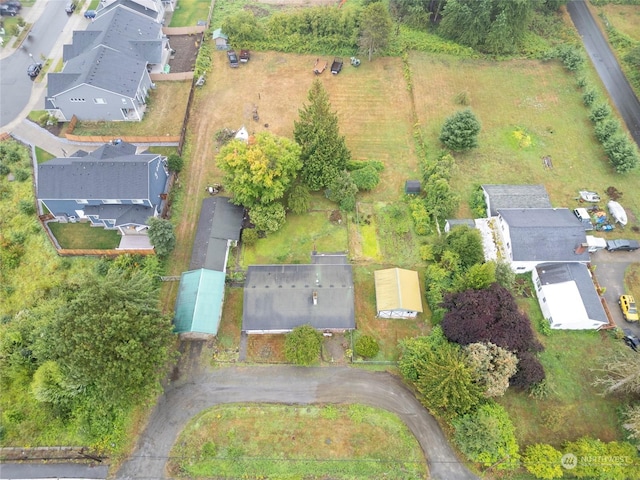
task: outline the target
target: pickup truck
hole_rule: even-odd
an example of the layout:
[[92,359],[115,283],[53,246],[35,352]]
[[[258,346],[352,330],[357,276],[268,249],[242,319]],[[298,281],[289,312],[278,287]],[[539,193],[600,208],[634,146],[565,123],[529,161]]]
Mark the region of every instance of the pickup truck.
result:
[[241,49],[239,58],[241,63],[247,63],[250,59],[250,51],[247,49]]
[[607,240],[607,247],[606,247],[608,251],[634,251],[640,248],[640,244],[634,240],[618,239],[616,240]]
[[341,70],[343,65],[343,61],[341,57],[336,57],[333,62],[331,66],[331,73],[335,75],[337,75]]

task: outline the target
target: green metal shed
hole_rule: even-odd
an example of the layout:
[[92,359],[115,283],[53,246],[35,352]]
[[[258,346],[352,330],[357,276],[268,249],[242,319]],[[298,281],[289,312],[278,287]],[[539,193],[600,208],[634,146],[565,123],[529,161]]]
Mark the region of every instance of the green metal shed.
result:
[[184,272],[181,276],[180,285],[176,304],[174,320],[174,332],[179,333],[196,333],[216,335],[218,330],[222,312],[225,284],[225,272],[203,269]]

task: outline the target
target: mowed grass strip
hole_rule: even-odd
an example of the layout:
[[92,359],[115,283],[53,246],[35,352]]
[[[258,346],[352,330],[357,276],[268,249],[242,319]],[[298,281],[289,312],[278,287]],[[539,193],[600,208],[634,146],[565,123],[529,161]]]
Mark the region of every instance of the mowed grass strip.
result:
[[172,475],[185,478],[290,478],[321,479],[383,478],[405,480],[427,478],[427,469],[422,452],[416,440],[399,418],[388,412],[357,404],[296,407],[276,405],[226,405],[212,408],[195,417],[180,435],[172,451],[169,469]]
[[88,136],[92,135],[111,136],[175,136],[180,134],[184,119],[191,85],[190,81],[165,81],[156,83],[156,88],[151,91],[146,110],[142,122],[126,122],[122,121],[108,122],[78,122],[73,132],[74,135],[83,135]]
[[[482,123],[478,148],[466,153],[456,155],[457,171],[452,180],[453,187],[461,194],[463,202],[467,202],[474,184],[485,183],[544,184],[555,207],[575,207],[579,189],[595,190],[603,194],[610,185],[625,193],[621,200],[628,213],[632,213],[630,224],[635,223],[640,210],[640,193],[636,187],[639,179],[638,170],[625,175],[615,174],[593,134],[593,126],[588,117],[589,112],[582,102],[582,94],[576,84],[576,79],[557,62],[517,60],[505,62],[492,62],[480,60],[461,60],[451,57],[411,53],[410,57],[416,101],[417,115],[431,145],[439,146],[438,138],[444,119],[463,107],[455,103],[456,94],[464,91],[468,93],[471,108]],[[553,169],[544,168],[542,160],[544,156],[551,156]],[[464,205],[458,215],[463,217],[470,214]]]
[[52,233],[60,245],[64,249],[115,249],[119,244],[120,240],[120,236],[116,230],[106,230],[102,228],[95,227],[91,227],[89,223],[65,223],[49,222],[48,225]]

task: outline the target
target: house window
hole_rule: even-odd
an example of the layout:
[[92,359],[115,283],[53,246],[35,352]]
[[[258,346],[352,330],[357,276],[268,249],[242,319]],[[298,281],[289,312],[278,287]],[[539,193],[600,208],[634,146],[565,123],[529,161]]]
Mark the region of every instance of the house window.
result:
[[84,199],[80,199],[75,201],[77,202],[75,203],[80,204],[88,204],[88,200]]
[[134,204],[144,204],[144,200],[138,199],[133,199],[132,202]]
[[107,103],[105,99],[103,98],[94,98],[94,103],[97,104],[105,104]]
[[546,303],[546,297],[542,297],[542,302],[545,303]]
[[539,277],[537,277],[536,280],[536,284],[537,290],[540,290],[541,288],[541,281]]

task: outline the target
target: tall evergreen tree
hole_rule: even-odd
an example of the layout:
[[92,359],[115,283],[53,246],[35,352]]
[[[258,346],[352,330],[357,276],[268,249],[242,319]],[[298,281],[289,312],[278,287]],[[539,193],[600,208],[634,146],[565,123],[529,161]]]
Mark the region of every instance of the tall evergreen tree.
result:
[[346,146],[345,139],[339,132],[337,114],[332,111],[327,92],[319,80],[315,80],[308,94],[309,104],[304,106],[299,112],[299,120],[294,123],[294,139],[301,146],[302,152],[300,157],[303,164],[301,172],[302,181],[312,190],[316,191],[329,186],[333,179],[345,170],[347,163],[350,159],[350,152]]
[[360,23],[360,35],[358,43],[362,51],[366,53],[370,62],[374,52],[385,48],[388,44],[392,28],[392,20],[386,5],[381,2],[377,2],[367,5],[361,14]]

